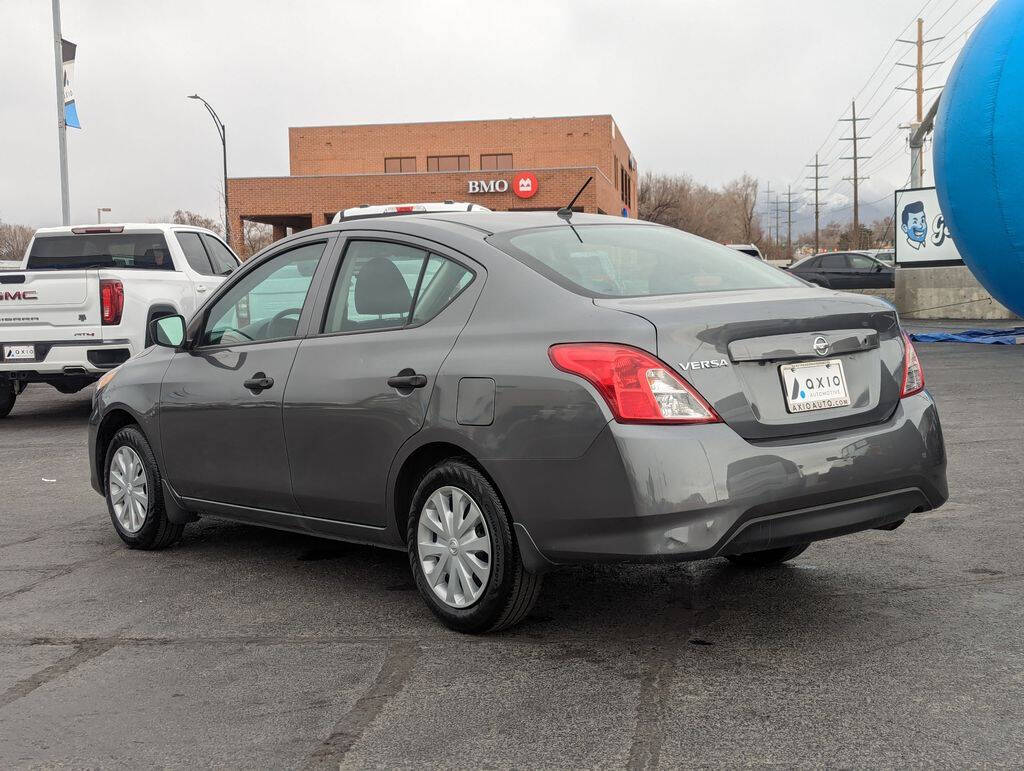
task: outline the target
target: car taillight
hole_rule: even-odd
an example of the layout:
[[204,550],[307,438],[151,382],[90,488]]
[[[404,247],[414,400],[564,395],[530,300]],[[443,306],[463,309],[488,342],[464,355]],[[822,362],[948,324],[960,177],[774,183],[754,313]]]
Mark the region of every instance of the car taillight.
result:
[[915,349],[908,335],[904,331],[903,335],[904,347],[904,365],[903,380],[901,390],[901,398],[907,397],[922,391],[925,385],[923,369]]
[[100,279],[101,325],[118,325],[121,320],[124,303],[123,285],[121,281],[113,279]]
[[630,346],[607,343],[574,343],[553,345],[549,350],[549,358],[558,369],[584,378],[596,387],[608,404],[616,420],[621,423],[676,423],[687,424],[720,422],[720,418],[696,390],[667,365],[645,351]]

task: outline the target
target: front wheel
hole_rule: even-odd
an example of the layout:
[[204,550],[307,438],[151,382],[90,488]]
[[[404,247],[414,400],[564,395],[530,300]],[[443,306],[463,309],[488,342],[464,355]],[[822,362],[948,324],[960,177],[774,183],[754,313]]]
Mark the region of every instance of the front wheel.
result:
[[727,559],[736,564],[749,567],[765,567],[777,565],[799,556],[808,548],[809,544],[798,544],[798,545],[734,555],[727,555]]
[[0,383],[0,418],[3,418],[10,414],[15,404],[17,398],[18,392],[13,381],[10,380]]
[[527,616],[540,593],[541,576],[525,571],[507,510],[491,484],[476,468],[461,460],[449,460],[439,464],[425,474],[414,495],[407,526],[407,541],[410,564],[419,591],[427,605],[440,621],[453,630],[469,633],[496,631],[512,626]]
[[184,525],[171,522],[167,517],[162,494],[162,477],[150,445],[140,430],[134,426],[126,426],[116,433],[109,446],[106,455],[106,499],[111,519],[118,536],[132,549],[157,550],[172,545],[183,533]]

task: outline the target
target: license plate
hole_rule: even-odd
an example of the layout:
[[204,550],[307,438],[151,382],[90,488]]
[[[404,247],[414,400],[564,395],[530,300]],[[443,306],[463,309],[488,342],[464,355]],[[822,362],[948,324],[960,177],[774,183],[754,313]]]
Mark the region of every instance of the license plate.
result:
[[807,412],[851,405],[847,385],[841,359],[829,360],[785,365],[779,366],[787,408],[790,413]]
[[36,358],[34,345],[3,345],[3,356],[4,360],[33,360]]

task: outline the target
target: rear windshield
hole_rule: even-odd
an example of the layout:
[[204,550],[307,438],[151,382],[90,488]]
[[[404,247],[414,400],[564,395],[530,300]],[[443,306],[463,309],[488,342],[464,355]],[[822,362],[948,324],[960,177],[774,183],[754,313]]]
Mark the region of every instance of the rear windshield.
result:
[[623,297],[803,286],[802,282],[784,272],[728,247],[668,227],[635,225],[581,225],[571,228],[567,226],[513,232],[490,238],[490,242],[554,281],[578,293],[595,297]]
[[174,270],[170,255],[163,233],[137,233],[64,235],[56,236],[37,236],[33,242],[27,265],[28,270],[57,270],[99,268],[165,270]]

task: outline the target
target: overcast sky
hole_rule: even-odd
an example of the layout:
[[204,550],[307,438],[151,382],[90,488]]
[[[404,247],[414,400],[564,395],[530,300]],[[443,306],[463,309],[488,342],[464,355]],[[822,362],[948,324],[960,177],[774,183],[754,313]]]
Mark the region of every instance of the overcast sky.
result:
[[[829,161],[841,152],[832,127],[881,61],[883,66],[861,96],[865,115],[879,106],[865,151],[881,150],[867,166],[864,200],[887,196],[907,178],[909,162],[898,123],[913,118],[908,94],[894,94],[891,87],[910,72],[890,65],[907,46],[890,46],[926,0],[704,0],[592,2],[506,0],[502,2],[296,0],[291,2],[63,0],[63,37],[78,44],[75,90],[83,130],[68,130],[73,221],[94,222],[96,207],[111,206],[110,220],[153,220],[184,207],[217,216],[221,148],[212,122],[200,103],[184,98],[196,91],[214,104],[228,128],[229,176],[287,175],[287,126],[612,113],[642,169],[687,174],[714,186],[745,172],[773,186],[803,186],[804,165],[824,141]],[[55,121],[55,92],[50,3],[43,0],[0,0],[0,220],[41,226],[59,224],[60,210]],[[924,15],[953,40],[992,3],[987,0],[972,14],[973,0],[929,0]],[[831,196],[840,206],[849,194],[848,161],[830,169]],[[941,83],[948,63],[932,75]]]

